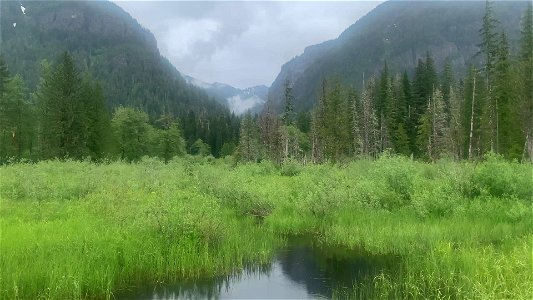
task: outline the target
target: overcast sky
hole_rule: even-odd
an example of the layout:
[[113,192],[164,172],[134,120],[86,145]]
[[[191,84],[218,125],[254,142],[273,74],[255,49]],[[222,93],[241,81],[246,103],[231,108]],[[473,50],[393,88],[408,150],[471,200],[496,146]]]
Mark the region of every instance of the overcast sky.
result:
[[376,1],[321,2],[295,1],[291,2],[221,1],[114,1],[120,6],[137,19],[139,23],[154,33],[161,53],[171,61],[180,72],[207,82],[223,82],[239,88],[244,88],[262,84],[269,86],[278,74],[282,65],[292,58],[302,53],[305,47],[338,37],[340,33],[380,3]]

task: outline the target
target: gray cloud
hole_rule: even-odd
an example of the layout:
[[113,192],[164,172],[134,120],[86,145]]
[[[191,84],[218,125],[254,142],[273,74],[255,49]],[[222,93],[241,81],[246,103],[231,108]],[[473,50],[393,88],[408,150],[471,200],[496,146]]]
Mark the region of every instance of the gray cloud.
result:
[[154,1],[150,2],[128,1],[116,3],[127,11],[145,27],[152,31],[157,38],[160,51],[183,73],[208,82],[221,82],[242,88],[261,84],[270,85],[279,72],[281,65],[302,52],[307,46],[335,38],[346,28],[377,5],[380,2],[368,1],[342,2],[242,2],[234,1],[186,2]]

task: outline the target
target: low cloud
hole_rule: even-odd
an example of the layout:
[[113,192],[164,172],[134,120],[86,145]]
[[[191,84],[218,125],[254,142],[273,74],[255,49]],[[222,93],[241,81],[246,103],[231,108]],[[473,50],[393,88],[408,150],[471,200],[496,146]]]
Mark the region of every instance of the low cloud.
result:
[[116,2],[141,23],[145,27],[152,31],[157,38],[160,51],[183,73],[208,82],[222,82],[241,88],[262,84],[270,85],[279,72],[281,65],[302,52],[307,46],[335,38],[344,30],[362,16],[376,6],[380,2],[225,2],[170,2],[166,1],[144,2]]

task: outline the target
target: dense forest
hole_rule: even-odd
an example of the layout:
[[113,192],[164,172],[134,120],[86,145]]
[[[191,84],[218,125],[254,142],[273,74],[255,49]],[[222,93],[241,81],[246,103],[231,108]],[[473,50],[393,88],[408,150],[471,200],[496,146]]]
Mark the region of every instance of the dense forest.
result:
[[[43,82],[53,80],[46,74],[48,69],[52,74],[56,68],[65,63],[61,53],[67,52],[73,62],[77,79],[72,79],[70,88],[80,93],[94,95],[86,86],[93,85],[97,97],[103,97],[108,117],[120,106],[131,107],[146,114],[150,125],[162,130],[165,126],[161,120],[162,116],[174,116],[172,122],[180,124],[187,151],[194,152],[193,148],[202,145],[198,140],[210,147],[210,153],[218,157],[225,143],[231,145],[237,143],[239,120],[225,107],[208,96],[205,91],[187,83],[172,64],[160,55],[155,37],[127,13],[110,1],[24,1],[25,12],[21,12],[20,3],[2,1],[1,6],[1,27],[2,78],[4,82],[10,81],[8,77],[19,74],[19,87],[20,103],[26,103],[30,110],[26,113],[42,116],[38,109],[40,105],[39,92],[44,88]],[[14,140],[12,128],[1,126],[3,139],[10,138],[2,144],[4,148],[14,147],[14,142],[19,144],[17,153],[3,151],[1,160],[5,161],[7,157],[37,159],[51,157],[41,153],[37,129],[41,120],[31,117],[32,124],[26,124],[26,128],[33,128],[32,136],[20,136],[20,139],[31,139],[24,146]],[[100,142],[106,144],[106,156],[118,157],[118,145],[112,139]],[[68,154],[69,157],[90,156],[94,159],[103,155],[82,150],[83,154]],[[9,123],[14,117],[6,110],[2,116],[4,123]],[[18,101],[7,94],[2,96],[6,104]],[[84,103],[88,95],[73,95],[71,101],[77,98]],[[153,155],[159,150],[149,150],[145,146],[142,154]],[[142,143],[150,144],[151,138],[145,138]],[[67,153],[56,153],[64,158]],[[57,81],[63,75],[56,74]]]
[[0,100],[0,158],[2,162],[24,159],[34,160],[58,158],[85,159],[100,160],[104,158],[118,158],[133,162],[145,155],[159,157],[166,161],[177,155],[188,153],[206,156],[211,155],[230,154],[233,150],[238,134],[238,118],[221,109],[220,114],[198,115],[191,109],[187,114],[178,115],[167,113],[155,117],[137,108],[118,106],[111,116],[108,110],[109,105],[100,83],[86,73],[80,74],[75,65],[71,55],[65,51],[54,65],[43,60],[40,81],[36,91],[30,94],[21,75],[11,76],[4,61],[0,56],[0,92],[2,96]]
[[519,52],[512,55],[505,33],[493,15],[491,3],[487,2],[483,23],[479,31],[482,41],[479,54],[485,63],[480,67],[470,66],[465,78],[457,78],[450,63],[446,63],[443,70],[436,69],[431,53],[427,52],[426,58],[419,61],[413,78],[409,77],[407,72],[395,73],[385,63],[380,73],[366,80],[362,92],[353,86],[343,86],[337,78],[323,79],[316,107],[310,112],[295,113],[291,82],[286,81],[283,99],[285,105],[284,112],[280,117],[272,104],[267,104],[262,114],[254,117],[250,114],[244,116],[239,128],[239,119],[226,113],[199,116],[194,110],[178,114],[169,112],[155,116],[134,107],[117,107],[111,117],[101,85],[87,73],[79,74],[71,54],[63,53],[55,65],[43,60],[41,67],[41,76],[36,92],[29,94],[21,75],[11,76],[4,61],[0,57],[1,129],[0,158],[5,162],[11,159],[86,158],[101,159],[105,157],[115,157],[131,161],[140,159],[143,155],[156,156],[166,161],[177,155],[188,153],[203,155],[225,156],[234,154],[241,161],[257,161],[267,158],[279,163],[291,159],[307,162],[339,161],[361,156],[374,157],[385,151],[432,161],[446,157],[458,160],[478,158],[489,152],[498,153],[510,159],[533,159],[533,88],[532,76],[533,64],[533,19],[531,4],[523,16]]
[[413,79],[409,77],[407,72],[395,73],[384,63],[382,71],[364,82],[362,92],[353,86],[343,86],[338,78],[323,79],[320,88],[318,103],[310,113],[295,113],[291,82],[286,81],[284,91],[284,114],[279,118],[273,103],[267,104],[264,114],[254,119],[249,115],[244,118],[241,126],[240,157],[246,160],[258,160],[264,155],[278,162],[290,159],[317,162],[346,160],[355,157],[375,157],[386,151],[432,161],[446,157],[453,159],[476,159],[491,151],[510,159],[527,160],[533,159],[533,74],[533,18],[531,4],[525,13],[522,22],[520,49],[516,55],[512,55],[505,33],[494,16],[491,2],[488,1],[479,33],[482,41],[478,55],[482,58],[483,66],[470,66],[465,77],[458,78],[448,60],[443,70],[437,70],[431,53],[427,52],[425,60],[419,59]]

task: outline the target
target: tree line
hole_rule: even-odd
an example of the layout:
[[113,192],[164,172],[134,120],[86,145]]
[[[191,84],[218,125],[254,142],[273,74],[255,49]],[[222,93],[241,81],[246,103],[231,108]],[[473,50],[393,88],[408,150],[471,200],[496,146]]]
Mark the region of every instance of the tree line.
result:
[[487,1],[485,13],[482,22],[480,51],[484,64],[480,67],[470,66],[465,76],[457,78],[449,61],[439,73],[429,51],[424,59],[419,59],[413,75],[392,72],[385,62],[381,71],[365,82],[361,91],[352,86],[343,86],[335,79],[322,80],[317,104],[310,113],[295,114],[294,110],[291,83],[286,81],[284,98],[285,108],[281,116],[276,115],[269,103],[262,114],[255,117],[248,115],[243,118],[241,126],[241,138],[238,149],[238,157],[244,160],[256,160],[266,157],[279,162],[291,159],[314,162],[338,161],[355,157],[375,157],[386,151],[430,161],[445,157],[456,159],[476,159],[489,152],[498,153],[509,159],[533,160],[533,14],[531,2],[523,17],[521,32],[520,49],[516,55],[512,55],[505,32],[499,31],[498,22],[493,16],[492,3]]
[[167,113],[159,116],[150,116],[145,112],[137,108],[118,106],[111,115],[110,110],[100,83],[93,80],[89,74],[80,74],[70,54],[66,52],[61,55],[56,64],[51,64],[46,61],[41,62],[41,77],[36,91],[30,94],[21,75],[11,76],[4,60],[0,55],[0,163],[23,159],[35,160],[59,158],[81,159],[90,158],[96,160],[107,158],[118,158],[130,161],[135,161],[146,155],[159,157],[166,161],[173,157],[188,153],[206,156],[210,155],[231,154],[235,146],[239,129],[239,119],[230,114],[204,115],[190,111],[179,116]]

